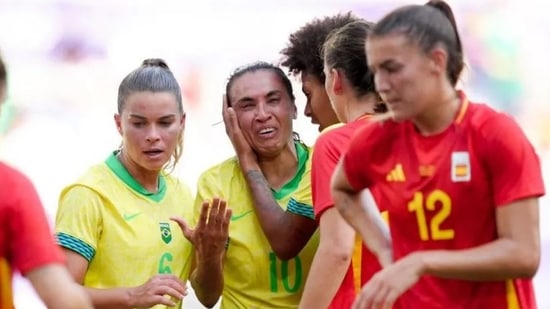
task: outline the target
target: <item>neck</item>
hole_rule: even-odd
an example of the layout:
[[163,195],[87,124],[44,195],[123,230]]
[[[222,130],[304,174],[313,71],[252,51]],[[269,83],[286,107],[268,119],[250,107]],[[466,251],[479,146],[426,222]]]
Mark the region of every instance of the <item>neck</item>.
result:
[[287,145],[284,150],[275,157],[267,158],[259,158],[258,163],[267,181],[272,188],[278,191],[295,176],[298,165],[298,157],[293,139]]
[[375,106],[379,102],[376,96],[371,94],[369,94],[361,97],[348,100],[346,118],[346,123],[352,122],[367,114],[375,114]]
[[149,171],[144,169],[134,162],[127,154],[127,153],[121,150],[118,155],[118,158],[121,163],[127,170],[132,177],[145,189],[150,192],[156,193],[158,191],[159,175],[159,171]]
[[442,92],[442,95],[437,97],[435,102],[430,103],[430,108],[427,109],[414,118],[413,121],[418,131],[424,136],[434,135],[442,132],[450,126],[454,120],[460,106],[461,101],[455,90],[451,87]]

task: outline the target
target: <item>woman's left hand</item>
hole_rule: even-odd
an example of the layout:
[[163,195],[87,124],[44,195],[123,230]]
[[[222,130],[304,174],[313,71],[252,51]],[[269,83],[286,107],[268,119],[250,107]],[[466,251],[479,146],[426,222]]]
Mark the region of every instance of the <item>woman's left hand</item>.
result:
[[353,309],[387,309],[391,308],[397,299],[405,292],[418,282],[423,272],[423,261],[420,254],[412,253],[405,257],[386,267],[373,276],[371,280],[364,286],[361,292],[353,305]]

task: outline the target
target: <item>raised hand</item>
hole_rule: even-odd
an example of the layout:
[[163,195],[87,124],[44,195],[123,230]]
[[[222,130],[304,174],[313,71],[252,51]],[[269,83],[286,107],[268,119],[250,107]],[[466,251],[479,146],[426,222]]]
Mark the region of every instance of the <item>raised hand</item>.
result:
[[173,275],[163,274],[159,274],[149,279],[147,282],[140,286],[129,289],[130,299],[133,307],[138,308],[148,308],[160,304],[172,307],[176,306],[177,302],[187,295],[187,287],[179,278]]
[[240,162],[257,162],[257,158],[256,154],[248,142],[245,138],[242,132],[234,109],[230,107],[227,100],[227,97],[224,93],[223,98],[222,112],[226,133],[231,141],[237,156]]
[[202,203],[201,211],[199,220],[195,229],[190,228],[187,222],[181,218],[177,217],[170,218],[174,221],[178,223],[184,235],[195,247],[196,254],[199,260],[203,262],[206,260],[222,258],[225,250],[228,239],[228,228],[231,215],[231,210],[227,208],[227,202],[218,198],[214,198],[212,202],[206,201]]

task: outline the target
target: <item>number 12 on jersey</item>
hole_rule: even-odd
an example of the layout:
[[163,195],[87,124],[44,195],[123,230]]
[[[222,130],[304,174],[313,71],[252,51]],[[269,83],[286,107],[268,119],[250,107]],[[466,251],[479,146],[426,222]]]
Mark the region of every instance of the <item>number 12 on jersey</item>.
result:
[[[430,240],[446,240],[453,239],[455,235],[455,231],[452,229],[443,229],[439,226],[448,218],[451,213],[452,207],[452,202],[450,196],[442,190],[435,190],[425,196],[422,192],[415,192],[412,200],[408,204],[408,210],[415,213],[417,221],[420,239],[424,241]],[[426,211],[437,212],[429,222],[426,217]],[[440,205],[439,211],[436,209],[436,205]]]

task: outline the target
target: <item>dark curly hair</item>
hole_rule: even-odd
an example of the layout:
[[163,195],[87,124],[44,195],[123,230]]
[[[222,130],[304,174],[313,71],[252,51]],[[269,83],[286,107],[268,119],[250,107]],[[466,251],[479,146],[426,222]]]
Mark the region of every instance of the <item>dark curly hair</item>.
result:
[[281,65],[287,67],[290,74],[299,74],[303,72],[314,75],[319,81],[324,83],[325,79],[325,75],[323,71],[323,60],[321,56],[321,50],[324,43],[329,34],[334,30],[344,26],[348,23],[361,20],[350,12],[322,18],[317,18],[308,23],[295,32],[290,35],[288,45],[280,52],[282,55]]

